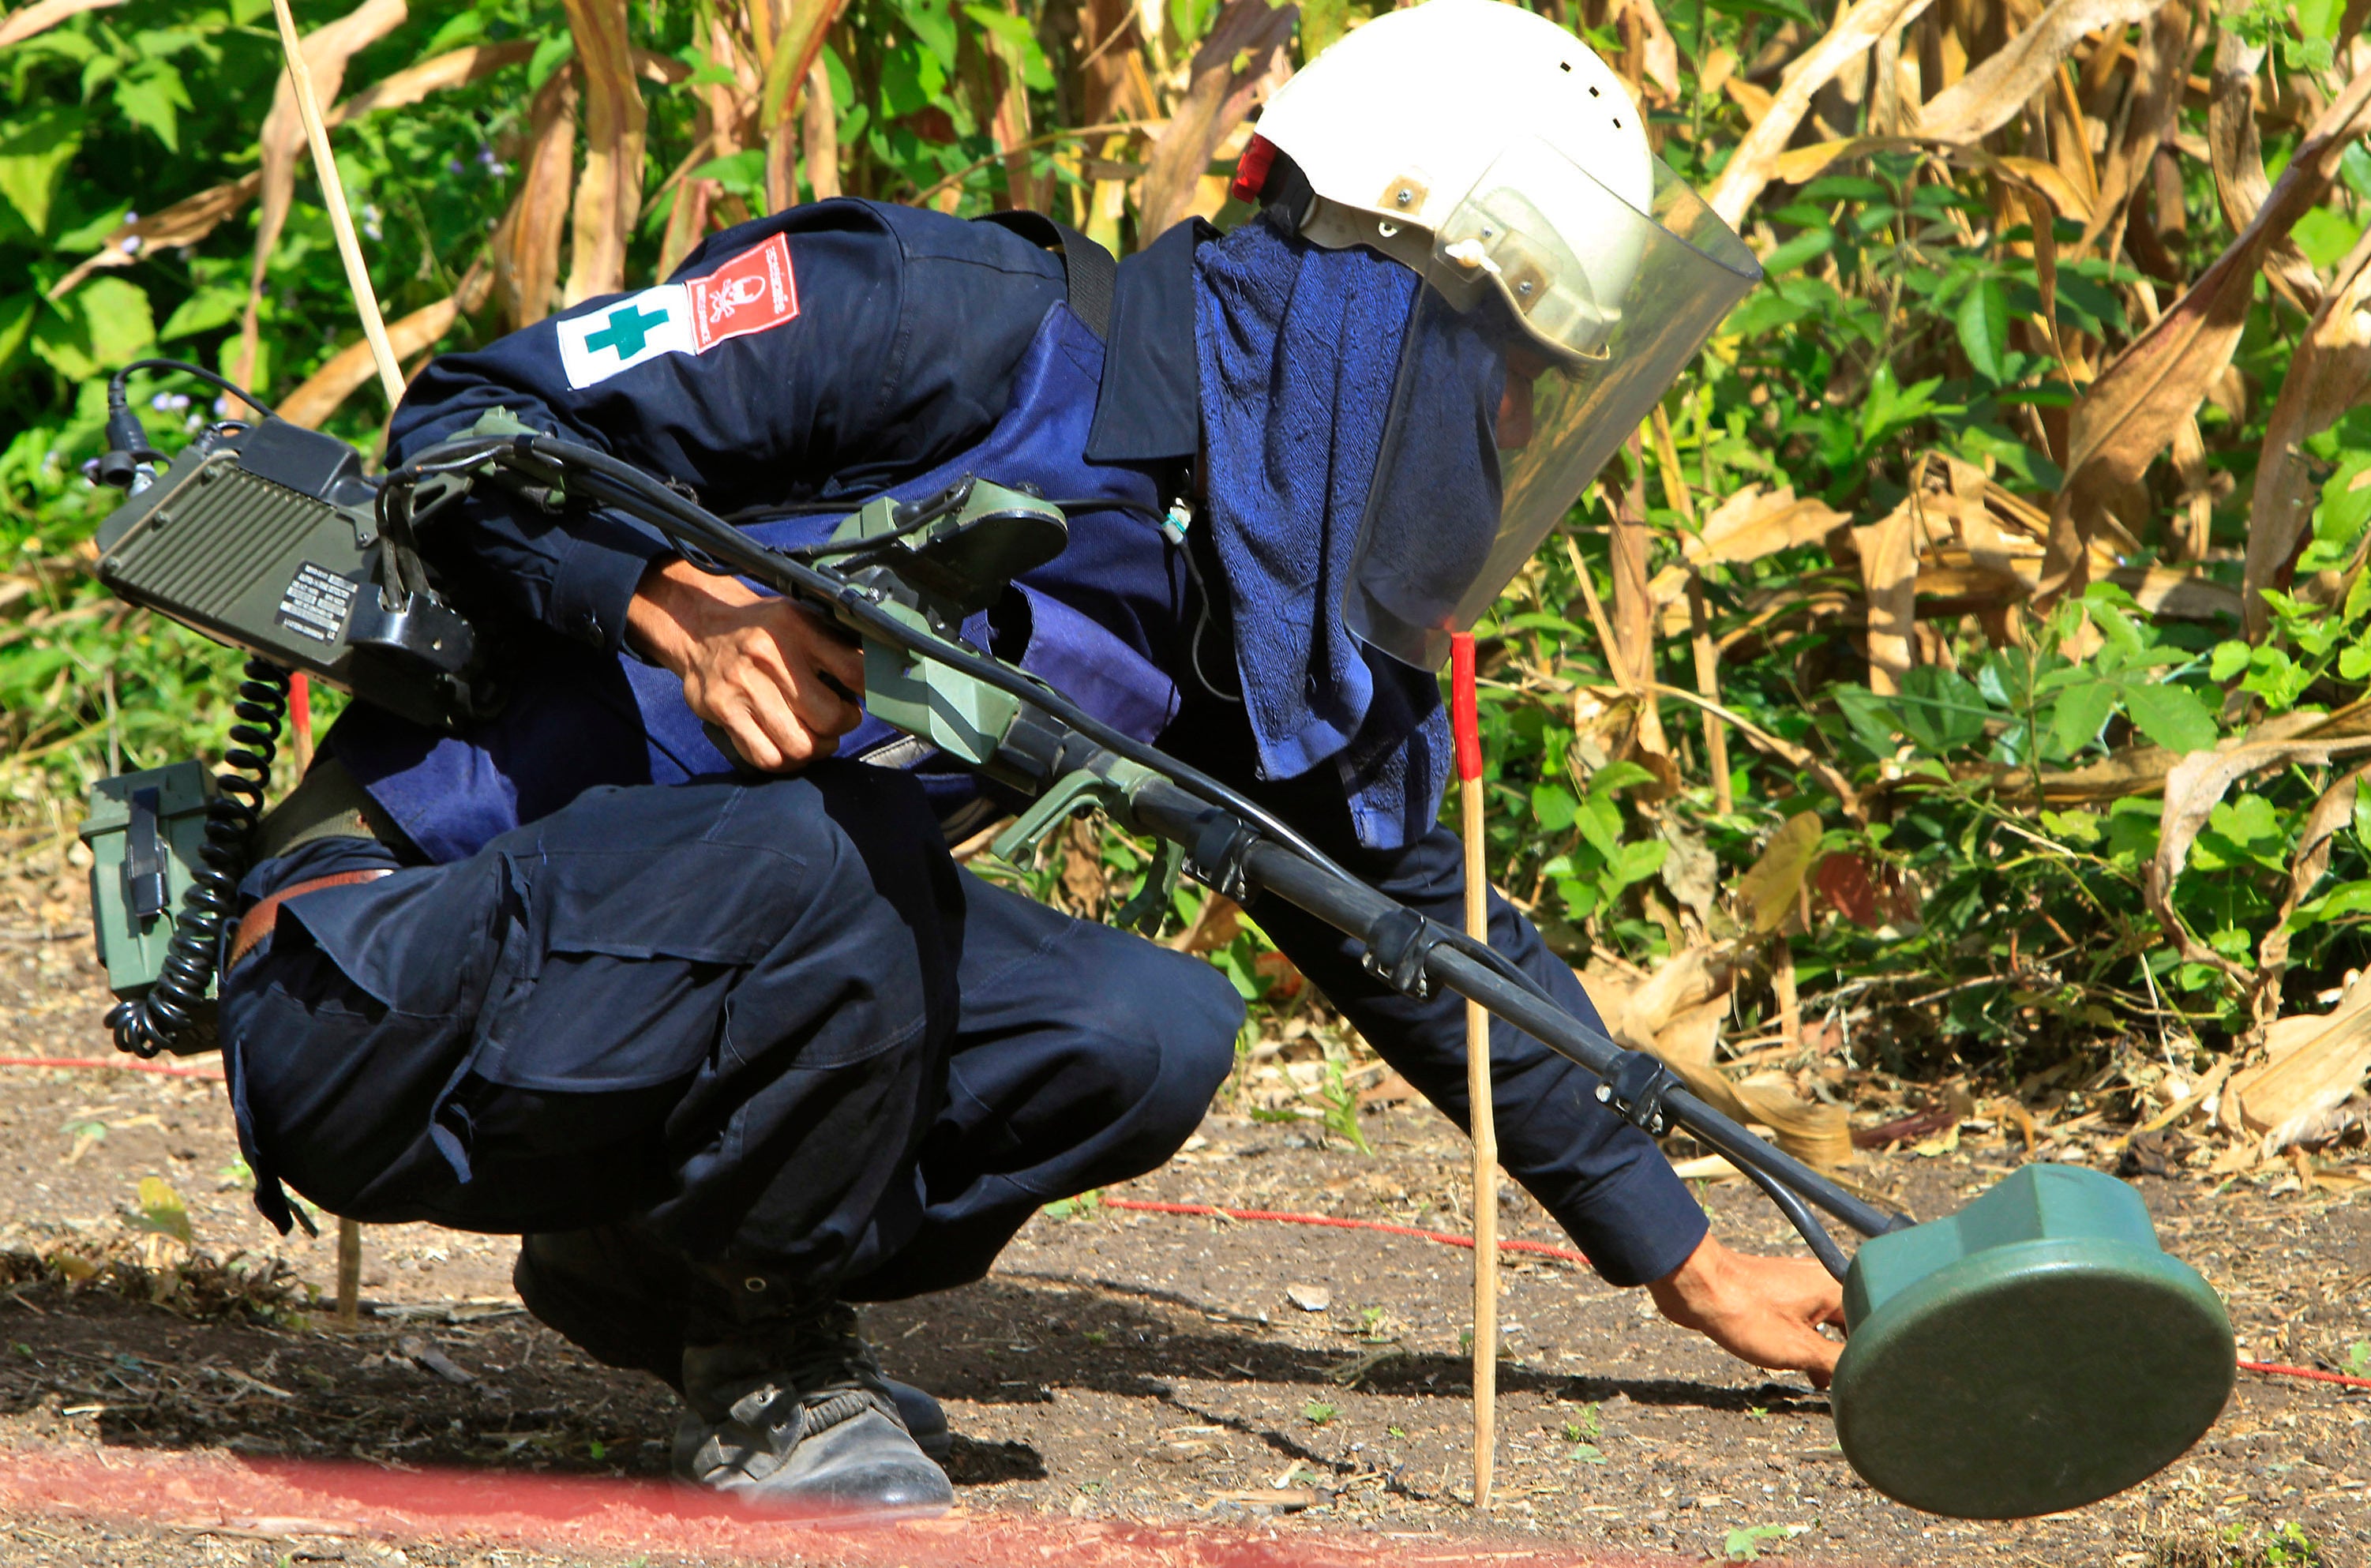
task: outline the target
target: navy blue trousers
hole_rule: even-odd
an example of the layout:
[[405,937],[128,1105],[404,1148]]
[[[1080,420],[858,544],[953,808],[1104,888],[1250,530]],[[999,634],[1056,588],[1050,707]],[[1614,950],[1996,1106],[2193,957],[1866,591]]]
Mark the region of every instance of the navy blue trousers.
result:
[[[954,868],[912,779],[853,763],[830,763],[792,779],[596,790],[468,859],[290,900],[267,943],[226,977],[221,1006],[239,1128],[269,1214],[282,1181],[329,1210],[369,1222],[426,1221],[492,1233],[630,1238],[650,1279],[755,1269],[800,1297],[908,1296],[976,1279],[1037,1205],[1155,1168],[1188,1136],[1232,1064],[1243,1004],[1216,970],[1119,931],[1070,919]],[[555,1296],[549,1269],[528,1300],[591,1349],[649,1337],[648,1305]],[[252,880],[250,894],[383,853],[346,839]]]

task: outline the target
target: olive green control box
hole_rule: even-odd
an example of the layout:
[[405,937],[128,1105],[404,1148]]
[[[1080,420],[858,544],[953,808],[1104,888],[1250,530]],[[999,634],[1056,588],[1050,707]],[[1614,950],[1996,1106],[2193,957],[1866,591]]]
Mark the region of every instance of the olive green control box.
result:
[[1833,1400],[1838,1440],[1847,1460],[1879,1492],[1925,1512],[1972,1518],[2018,1518],[2084,1505],[2139,1482],[2187,1451],[2220,1413],[2236,1380],[2236,1341],[2221,1300],[2197,1272],[2161,1251],[2141,1196],[2122,1181],[2083,1167],[2040,1163],[2020,1169],[1952,1216],[1870,1239],[1860,1249],[1845,1281],[1848,1342],[1834,1374]]
[[211,775],[195,760],[104,779],[92,789],[79,836],[91,851],[90,883],[95,939],[112,991],[121,998],[136,999],[153,986],[162,971],[180,902],[201,869],[207,813],[214,794]]

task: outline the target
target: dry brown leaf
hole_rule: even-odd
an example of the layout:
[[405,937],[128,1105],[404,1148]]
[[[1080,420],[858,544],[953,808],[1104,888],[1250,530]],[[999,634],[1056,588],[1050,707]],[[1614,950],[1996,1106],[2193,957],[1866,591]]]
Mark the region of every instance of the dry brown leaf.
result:
[[1612,622],[1613,644],[1606,650],[1620,684],[1636,698],[1634,743],[1642,763],[1657,774],[1660,783],[1655,798],[1677,783],[1677,776],[1654,692],[1656,614],[1648,568],[1654,540],[1643,512],[1638,476],[1644,475],[1643,441],[1635,433],[1627,445],[1629,481],[1611,468],[1600,480],[1613,517],[1608,558],[1613,590]]
[[1851,529],[1868,603],[1867,643],[1869,690],[1880,696],[1899,691],[1901,679],[1912,665],[1915,634],[1915,588],[1919,539],[1918,499],[1914,492],[1877,523]]
[[1734,229],[1770,181],[1778,162],[1818,93],[1847,63],[1868,51],[1879,39],[1922,15],[1932,0],[1857,0],[1840,8],[1825,36],[1787,67],[1769,109],[1749,130],[1706,198],[1708,205]]
[[324,121],[331,129],[375,112],[411,106],[435,93],[480,80],[505,67],[530,60],[536,46],[532,40],[469,46],[455,50],[380,79],[325,112]]
[[1787,549],[1820,541],[1847,519],[1816,497],[1798,498],[1790,485],[1771,491],[1754,483],[1727,499],[1706,519],[1700,536],[1683,536],[1682,548],[1686,559],[1698,565],[1751,562]]
[[2139,607],[2159,618],[2206,621],[2239,615],[2241,600],[2238,592],[2204,574],[2204,569],[2193,566],[2182,568],[2158,567],[2118,567],[2102,573],[2106,580],[2132,594]]
[[2259,637],[2268,621],[2261,591],[2275,586],[2307,527],[2310,478],[2302,443],[2327,428],[2371,391],[2371,230],[2367,230],[2339,267],[2336,282],[2301,337],[2268,421],[2252,490],[2243,590],[2249,635]]
[[1750,128],[1757,124],[1770,112],[1775,98],[1770,91],[1741,76],[1731,75],[1724,79],[1719,89],[1725,92],[1744,110]]
[[2127,505],[2149,465],[2205,397],[2208,385],[2228,364],[2244,324],[2259,264],[2269,247],[2320,200],[2371,99],[2371,69],[2353,79],[2314,123],[2253,221],[2176,304],[2142,332],[2086,391],[2072,409],[2068,475],[2053,507],[2042,591],[2050,596],[2078,591],[2088,576],[2088,540],[2116,504]]
[[196,244],[257,195],[264,176],[259,169],[234,182],[211,188],[148,216],[121,225],[109,235],[98,250],[54,283],[46,295],[54,302],[98,270],[129,265],[144,250]]
[[1628,0],[1624,17],[1637,17],[1643,26],[1644,39],[1641,52],[1645,76],[1660,89],[1663,102],[1676,101],[1680,91],[1680,82],[1677,42],[1652,0]]
[[1148,240],[1172,226],[1186,211],[1199,180],[1221,142],[1290,75],[1289,46],[1299,18],[1299,5],[1288,4],[1271,9],[1267,0],[1229,0],[1193,57],[1186,91],[1173,111],[1168,124],[1152,142],[1140,187],[1139,233]]
[[492,240],[496,276],[504,296],[508,324],[514,330],[543,319],[555,306],[559,282],[561,248],[565,236],[573,179],[576,98],[573,65],[548,78],[531,107],[525,147],[516,159],[524,172],[520,187]]
[[2085,223],[2093,216],[2093,199],[2088,191],[2075,185],[2058,167],[2045,160],[2012,156],[1995,156],[1978,145],[1940,140],[1923,133],[1917,134],[1862,136],[1825,141],[1792,149],[1780,156],[1773,166],[1775,178],[1790,184],[1807,183],[1837,161],[1879,151],[1934,151],[1953,164],[1992,174],[2011,185],[2042,195],[2060,214]]
[[815,201],[833,200],[841,194],[840,155],[837,133],[838,111],[825,63],[819,59],[808,69],[802,112],[802,159]]
[[[291,394],[278,401],[277,410],[282,420],[306,428],[317,428],[349,397],[376,375],[369,343],[359,339],[335,355]],[[429,350],[445,336],[460,316],[482,308],[494,279],[492,267],[482,259],[466,272],[451,296],[411,312],[386,327],[394,356],[400,362]]]
[[[2192,24],[2192,0],[2169,0],[2146,19],[2142,29],[2127,95],[2099,177],[2100,195],[2076,252],[2088,253],[2115,224],[2147,173],[2157,150],[2176,127],[2186,81]],[[2099,56],[2111,56],[2115,52],[2102,48]],[[2111,240],[2105,248],[2111,255],[2116,248]]]
[[[279,72],[273,99],[260,133],[260,205],[249,281],[249,299],[242,319],[239,343],[230,373],[232,381],[251,385],[260,340],[260,304],[268,266],[293,203],[298,162],[306,136],[285,68]],[[305,36],[301,48],[317,95],[323,99],[335,100],[352,55],[401,26],[408,15],[406,0],[365,0],[353,11]]]
[[[1019,46],[1004,36],[982,30],[980,43],[996,63],[996,97],[989,121],[992,140],[1004,160],[1008,205],[1018,209],[1049,211],[1053,204],[1054,179],[1050,173],[1041,180],[1033,170],[1031,147],[1033,122],[1024,75],[1025,60]],[[1018,0],[1004,0],[1008,15],[1019,16]]]
[[1849,1163],[1854,1154],[1847,1106],[1803,1100],[1786,1074],[1772,1072],[1754,1075],[1732,1086],[1746,1113],[1742,1119],[1769,1126],[1782,1148],[1815,1165],[1831,1169]]
[[642,101],[629,36],[627,0],[564,0],[584,90],[585,154],[572,213],[572,254],[564,298],[569,306],[624,287],[626,250],[640,214],[646,110]]
[[2328,1015],[2295,1015],[2276,1020],[2266,1032],[2267,1062],[2235,1074],[2223,1092],[2226,1113],[2217,1118],[2227,1125],[2234,1123],[2261,1137],[2260,1156],[2275,1156],[2313,1127],[2319,1117],[2347,1101],[2371,1070],[2371,977],[2358,978]]
[[756,23],[761,36],[769,39],[762,55],[764,73],[759,99],[759,133],[766,147],[765,189],[769,209],[777,211],[796,203],[794,156],[802,88],[823,47],[827,29],[837,18],[845,0],[789,0],[782,9],[778,33],[768,29],[764,21]]
[[1646,976],[1594,958],[1581,977],[1612,1037],[1624,1045],[1653,1055],[1673,1071],[1693,1093],[1732,1120],[1769,1126],[1780,1147],[1798,1158],[1827,1166],[1843,1164],[1852,1157],[1846,1108],[1802,1101],[1784,1074],[1764,1074],[1733,1083],[1713,1065],[1718,1031],[1729,1011],[1735,970],[1734,955],[1726,949],[1700,944],[1680,951]]
[[2156,10],[2162,0],[2059,0],[1996,52],[1921,108],[1922,133],[1945,142],[1973,142],[2007,123],[2057,73],[2060,63],[2089,34],[2139,21]]
[[80,13],[121,5],[124,0],[37,0],[34,4],[23,6],[0,18],[0,48],[5,48],[30,38]]
[[[2207,137],[2209,162],[2219,203],[2233,231],[2244,230],[2261,209],[2270,193],[2271,180],[2265,170],[2258,129],[2257,76],[2266,52],[2265,46],[2249,44],[2235,29],[2226,26],[2219,30],[2209,101]],[[2268,282],[2288,294],[2299,309],[2311,315],[2320,303],[2321,282],[2314,267],[2285,233],[2270,242],[2261,262]]]
[[1752,866],[1740,877],[1735,887],[1741,915],[1756,935],[1767,935],[1777,930],[1798,909],[1803,887],[1813,868],[1823,829],[1817,813],[1806,811],[1792,815],[1774,834]]

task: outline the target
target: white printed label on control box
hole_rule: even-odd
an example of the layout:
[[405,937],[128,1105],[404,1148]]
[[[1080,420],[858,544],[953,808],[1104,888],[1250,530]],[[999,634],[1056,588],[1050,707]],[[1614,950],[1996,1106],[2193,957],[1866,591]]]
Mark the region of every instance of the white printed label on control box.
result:
[[363,585],[314,563],[306,562],[286,588],[274,618],[278,624],[311,640],[332,644],[342,636],[350,608]]

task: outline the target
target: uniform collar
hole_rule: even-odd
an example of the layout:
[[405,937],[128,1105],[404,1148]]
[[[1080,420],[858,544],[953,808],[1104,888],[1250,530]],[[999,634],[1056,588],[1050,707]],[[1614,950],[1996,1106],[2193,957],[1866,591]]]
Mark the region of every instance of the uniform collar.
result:
[[1149,247],[1119,262],[1101,388],[1085,455],[1092,461],[1139,464],[1194,457],[1200,441],[1199,374],[1196,340],[1194,260],[1197,245],[1219,237],[1219,231],[1199,217],[1175,224]]

